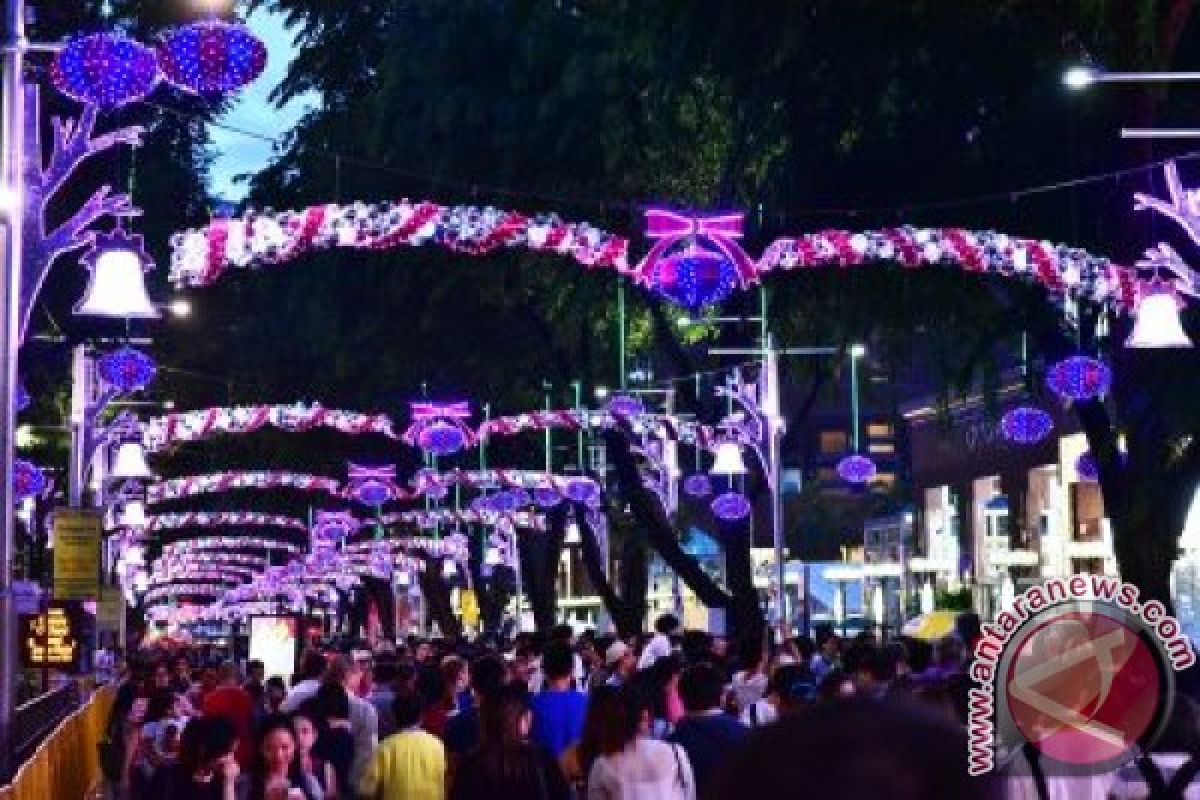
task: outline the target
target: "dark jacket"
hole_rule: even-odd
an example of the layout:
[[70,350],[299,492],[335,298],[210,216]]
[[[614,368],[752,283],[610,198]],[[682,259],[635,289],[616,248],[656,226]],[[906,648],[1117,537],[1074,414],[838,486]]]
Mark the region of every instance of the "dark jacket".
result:
[[703,794],[719,765],[735,753],[747,736],[748,731],[739,721],[723,712],[699,716],[689,715],[680,721],[667,740],[683,747],[693,768],[698,796]]

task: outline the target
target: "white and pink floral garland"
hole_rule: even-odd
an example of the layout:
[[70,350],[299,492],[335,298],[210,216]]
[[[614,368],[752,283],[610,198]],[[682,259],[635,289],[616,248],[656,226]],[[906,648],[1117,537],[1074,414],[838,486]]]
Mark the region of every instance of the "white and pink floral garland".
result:
[[308,492],[320,492],[342,499],[345,495],[340,481],[329,477],[279,470],[259,470],[255,471],[229,471],[176,478],[151,484],[147,487],[146,500],[148,504],[156,504],[201,495],[248,489],[258,489],[262,490],[285,488]]
[[[192,511],[147,516],[147,530],[151,532],[189,528],[246,527],[272,527],[303,532],[307,532],[308,526],[305,520],[284,515],[245,511],[226,511],[220,512]],[[234,541],[245,541],[237,537]]]
[[144,425],[144,443],[149,452],[158,452],[176,444],[198,441],[224,434],[244,434],[271,427],[290,432],[303,432],[321,428],[329,428],[348,435],[378,434],[394,440],[400,440],[393,421],[387,414],[373,414],[326,408],[319,404],[263,405],[240,407],[217,407],[194,411],[175,413],[149,419]]

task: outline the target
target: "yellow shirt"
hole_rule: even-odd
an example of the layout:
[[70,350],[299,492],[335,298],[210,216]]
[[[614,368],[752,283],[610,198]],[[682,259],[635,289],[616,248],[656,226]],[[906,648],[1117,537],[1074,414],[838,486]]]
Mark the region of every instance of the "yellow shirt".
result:
[[358,784],[358,791],[363,797],[381,800],[444,800],[446,793],[446,762],[444,746],[438,738],[422,730],[407,730],[390,736],[380,743],[370,760]]

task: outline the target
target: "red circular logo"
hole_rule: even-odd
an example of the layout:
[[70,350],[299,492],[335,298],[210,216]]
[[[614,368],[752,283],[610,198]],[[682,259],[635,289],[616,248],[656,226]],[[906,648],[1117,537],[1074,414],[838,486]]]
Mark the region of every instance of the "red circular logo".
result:
[[1155,733],[1164,713],[1164,661],[1160,651],[1152,645],[1142,627],[1121,612],[1111,613],[1074,608],[1057,610],[1033,621],[1011,641],[1004,687],[1011,719],[1019,734],[1043,754],[1069,768],[1097,768],[1125,760],[1144,738]]

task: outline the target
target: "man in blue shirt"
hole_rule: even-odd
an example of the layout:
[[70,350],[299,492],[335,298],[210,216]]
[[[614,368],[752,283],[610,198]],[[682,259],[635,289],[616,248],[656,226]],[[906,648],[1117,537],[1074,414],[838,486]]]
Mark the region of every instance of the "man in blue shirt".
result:
[[696,784],[696,796],[702,796],[718,765],[736,752],[747,736],[747,730],[739,721],[728,715],[720,708],[724,690],[724,677],[712,664],[701,663],[686,668],[680,676],[679,692],[686,714],[667,740],[683,747],[693,768]]
[[569,645],[560,641],[552,641],[546,645],[542,659],[544,682],[542,691],[533,698],[531,704],[533,716],[531,734],[531,739],[548,750],[557,758],[581,736],[587,705],[587,695],[573,688],[574,658]]

